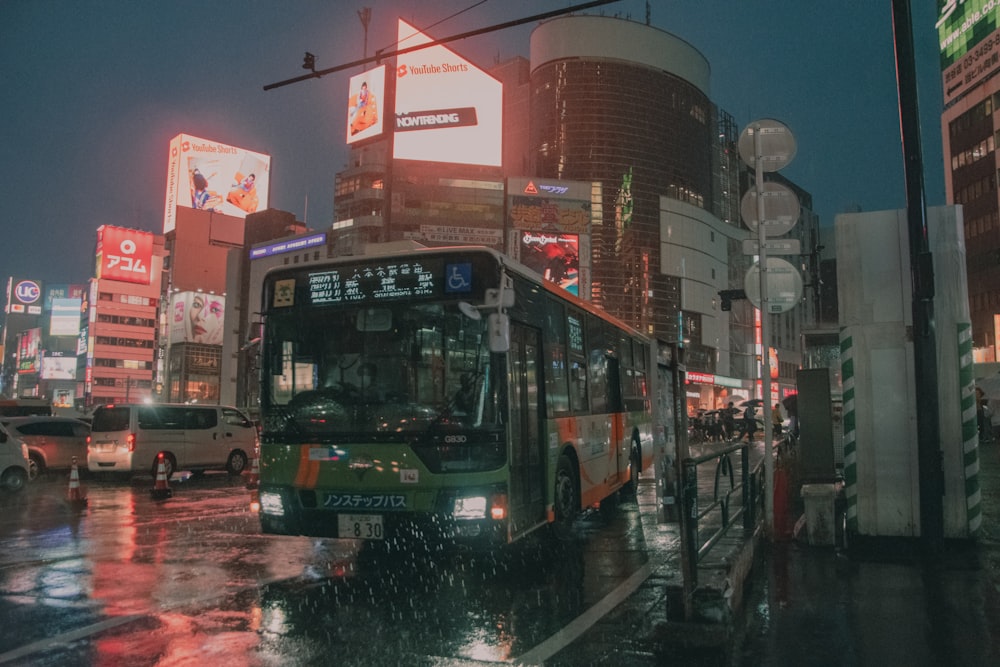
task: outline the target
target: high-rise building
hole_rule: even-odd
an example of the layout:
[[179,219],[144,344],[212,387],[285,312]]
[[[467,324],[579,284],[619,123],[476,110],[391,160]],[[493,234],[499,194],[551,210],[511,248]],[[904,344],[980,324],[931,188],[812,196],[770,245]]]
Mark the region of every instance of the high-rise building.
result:
[[1000,5],[971,0],[963,3],[939,3],[938,35],[941,52],[942,79],[945,108],[941,117],[945,174],[946,202],[963,206],[966,253],[966,265],[975,361],[998,362],[998,335],[1000,331],[1000,189],[997,176],[1000,165],[997,143],[1000,134],[1000,49]]
[[[755,394],[751,381],[760,377],[762,348],[772,348],[781,391],[790,390],[801,359],[799,331],[814,309],[809,298],[790,312],[774,315],[773,340],[761,343],[758,313],[746,299],[723,303],[721,293],[740,287],[755,258],[743,251],[750,232],[740,222],[740,195],[752,186],[752,175],[736,151],[739,130],[733,119],[709,99],[709,63],[692,45],[669,33],[631,20],[572,14],[541,23],[532,33],[530,59],[516,58],[484,71],[503,85],[503,144],[501,165],[460,155],[450,162],[433,142],[399,151],[399,136],[413,134],[414,119],[395,110],[397,131],[355,140],[348,129],[352,163],[337,175],[332,245],[341,254],[361,252],[366,242],[412,240],[428,245],[477,244],[492,246],[522,260],[532,251],[524,239],[543,238],[572,258],[579,279],[568,281],[578,293],[651,336],[685,346],[687,367],[700,371],[706,387],[696,403],[712,405],[734,388]],[[432,67],[410,62],[396,68],[396,84],[408,86],[397,98],[417,98],[428,115],[434,107]],[[801,222],[793,233],[807,254],[820,246],[809,194],[792,185],[802,207]],[[476,97],[467,92],[467,98],[449,105],[484,108],[491,96]],[[370,80],[383,81],[380,74],[367,73],[351,78],[354,90]],[[461,116],[427,119],[427,123],[463,123]],[[383,85],[394,85],[391,69]]]
[[160,305],[164,252],[163,237],[144,231],[107,226],[98,229],[96,276],[91,280],[82,308],[84,319],[80,328],[81,341],[86,341],[77,374],[82,381],[82,403],[85,408],[109,402],[138,402],[152,399],[155,394],[155,370],[157,366],[157,322]]

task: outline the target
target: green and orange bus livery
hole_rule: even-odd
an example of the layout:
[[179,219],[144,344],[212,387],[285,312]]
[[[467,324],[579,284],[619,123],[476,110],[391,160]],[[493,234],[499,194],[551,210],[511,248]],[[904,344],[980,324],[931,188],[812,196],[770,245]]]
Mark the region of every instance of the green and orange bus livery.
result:
[[344,257],[325,263],[272,269],[264,279],[259,507],[262,530],[267,533],[381,540],[441,540],[488,548],[510,543],[542,528],[566,529],[582,510],[605,502],[638,483],[639,471],[650,465],[654,454],[651,387],[655,374],[651,343],[645,336],[500,254],[482,247],[455,247]]

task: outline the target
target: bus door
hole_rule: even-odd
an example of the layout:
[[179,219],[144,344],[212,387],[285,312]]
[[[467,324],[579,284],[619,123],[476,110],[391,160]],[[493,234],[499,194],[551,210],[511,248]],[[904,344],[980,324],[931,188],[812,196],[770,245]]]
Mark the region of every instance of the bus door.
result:
[[510,441],[510,478],[509,503],[512,537],[519,535],[545,521],[545,500],[546,494],[544,469],[545,459],[541,382],[541,338],[538,330],[512,322],[509,356],[509,388],[510,414],[508,434]]
[[605,359],[607,384],[606,385],[607,397],[606,404],[610,419],[611,429],[609,436],[609,445],[616,453],[615,470],[611,472],[608,482],[613,485],[622,484],[628,481],[628,466],[630,461],[631,445],[625,430],[624,403],[620,361],[616,357],[608,355]]

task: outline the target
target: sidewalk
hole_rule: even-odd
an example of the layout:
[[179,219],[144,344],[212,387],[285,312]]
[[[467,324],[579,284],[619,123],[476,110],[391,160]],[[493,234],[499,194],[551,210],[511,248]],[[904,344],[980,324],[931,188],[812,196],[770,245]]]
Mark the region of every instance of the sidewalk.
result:
[[984,519],[978,538],[970,541],[946,540],[944,556],[937,562],[924,562],[916,539],[841,549],[810,547],[797,540],[765,545],[765,560],[754,579],[754,591],[747,605],[747,623],[742,640],[727,664],[759,667],[793,665],[880,666],[1000,665],[1000,446],[988,445],[980,448],[980,483]]
[[600,664],[775,667],[796,666],[879,667],[964,666],[970,667],[1000,665],[1000,445],[990,445],[980,448],[980,482],[984,520],[977,540],[946,542],[944,556],[935,563],[924,563],[916,539],[883,544],[880,550],[808,546],[804,532],[799,539],[777,542],[760,541],[755,568],[745,583],[747,591],[740,613],[728,623],[690,623],[677,620],[666,591],[680,586],[679,535],[676,526],[655,524],[655,500],[650,479],[640,486],[639,507],[653,573],[630,597],[546,665],[596,665]]

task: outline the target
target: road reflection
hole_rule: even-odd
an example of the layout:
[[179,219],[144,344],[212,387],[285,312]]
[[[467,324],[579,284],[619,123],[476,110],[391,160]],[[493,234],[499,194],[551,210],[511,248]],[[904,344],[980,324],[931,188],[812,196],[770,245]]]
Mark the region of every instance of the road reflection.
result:
[[439,659],[499,662],[514,660],[577,617],[647,562],[637,505],[626,502],[609,515],[593,511],[578,522],[571,540],[560,542],[540,538],[497,555],[413,551],[363,542],[261,535],[247,507],[248,492],[229,480],[204,480],[174,487],[173,499],[155,503],[143,483],[90,482],[87,509],[71,512],[55,484],[39,487],[10,503],[0,500],[0,616],[12,619],[16,630],[0,640],[0,662],[15,664],[173,665],[210,664],[216,657],[230,664],[430,664]]

